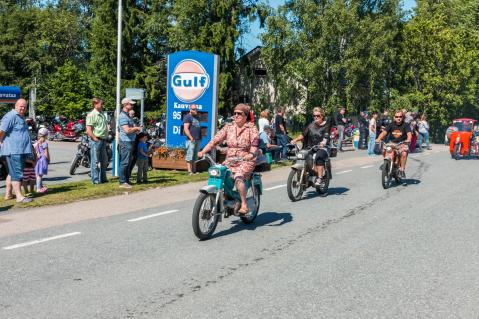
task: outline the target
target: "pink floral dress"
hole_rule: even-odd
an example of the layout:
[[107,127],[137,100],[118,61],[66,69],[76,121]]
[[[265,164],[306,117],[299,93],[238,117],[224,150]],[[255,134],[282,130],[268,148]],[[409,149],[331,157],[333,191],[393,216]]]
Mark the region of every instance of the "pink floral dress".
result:
[[[232,171],[234,179],[241,178],[248,178],[255,168],[256,156],[259,144],[259,134],[257,128],[251,123],[245,123],[243,127],[239,128],[236,124],[232,123],[224,126],[207,145],[208,150],[214,147],[225,141],[228,147],[225,163],[222,163]],[[235,158],[242,158],[251,153],[254,157],[250,160],[244,161],[234,161]]]

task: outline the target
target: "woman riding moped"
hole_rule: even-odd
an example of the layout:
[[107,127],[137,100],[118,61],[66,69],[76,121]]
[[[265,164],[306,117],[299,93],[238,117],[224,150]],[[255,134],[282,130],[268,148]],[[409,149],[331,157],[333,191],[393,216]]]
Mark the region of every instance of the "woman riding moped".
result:
[[[246,191],[245,180],[250,177],[255,167],[256,158],[256,154],[258,150],[259,142],[259,136],[257,128],[251,123],[247,121],[250,114],[250,108],[244,104],[237,104],[234,110],[234,121],[225,125],[207,145],[198,154],[199,159],[216,146],[225,141],[228,147],[225,162],[222,164],[226,166],[232,171],[234,181],[241,198],[241,207],[238,212],[241,214],[248,214],[248,209],[246,195]],[[241,160],[237,160],[239,157]]]
[[316,151],[315,164],[315,169],[317,176],[315,183],[315,186],[321,186],[321,181],[325,173],[325,163],[329,156],[326,147],[329,142],[329,134],[331,127],[329,123],[326,119],[325,112],[321,108],[317,107],[313,109],[314,121],[310,124],[307,127],[302,134],[291,141],[292,144],[295,144],[299,141],[303,141],[303,148],[311,148],[319,145],[321,148]]

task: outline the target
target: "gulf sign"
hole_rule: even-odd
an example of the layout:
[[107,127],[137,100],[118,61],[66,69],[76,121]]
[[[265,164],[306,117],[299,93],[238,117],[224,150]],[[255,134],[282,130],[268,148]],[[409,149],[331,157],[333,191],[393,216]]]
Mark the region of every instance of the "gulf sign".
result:
[[196,101],[203,96],[209,86],[209,76],[202,65],[197,61],[188,59],[180,62],[175,68],[172,75],[171,84],[175,95],[181,102],[190,103]]
[[211,139],[216,132],[217,111],[218,97],[217,99],[219,70],[219,57],[213,54],[195,51],[182,51],[168,55],[167,70],[167,104],[166,143],[168,147],[184,147],[187,139],[184,134],[183,125],[183,117],[189,113],[189,109],[192,104],[196,105],[199,111],[199,117],[202,134],[202,148]]

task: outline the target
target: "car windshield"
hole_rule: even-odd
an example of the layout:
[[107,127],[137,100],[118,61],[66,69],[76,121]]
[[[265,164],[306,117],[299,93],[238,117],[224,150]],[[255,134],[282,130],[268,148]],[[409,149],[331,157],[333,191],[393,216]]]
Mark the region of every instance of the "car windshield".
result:
[[472,122],[454,122],[453,125],[458,128],[458,131],[472,131]]

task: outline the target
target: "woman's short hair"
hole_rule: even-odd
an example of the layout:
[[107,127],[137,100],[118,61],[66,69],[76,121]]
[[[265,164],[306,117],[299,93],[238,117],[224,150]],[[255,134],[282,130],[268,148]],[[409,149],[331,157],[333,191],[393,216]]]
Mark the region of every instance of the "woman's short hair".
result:
[[323,109],[319,107],[315,107],[314,109],[313,107],[313,113],[319,113],[324,119],[325,117],[325,113]]
[[269,110],[263,110],[262,112],[261,110],[260,117],[261,118],[267,118],[269,115]]

